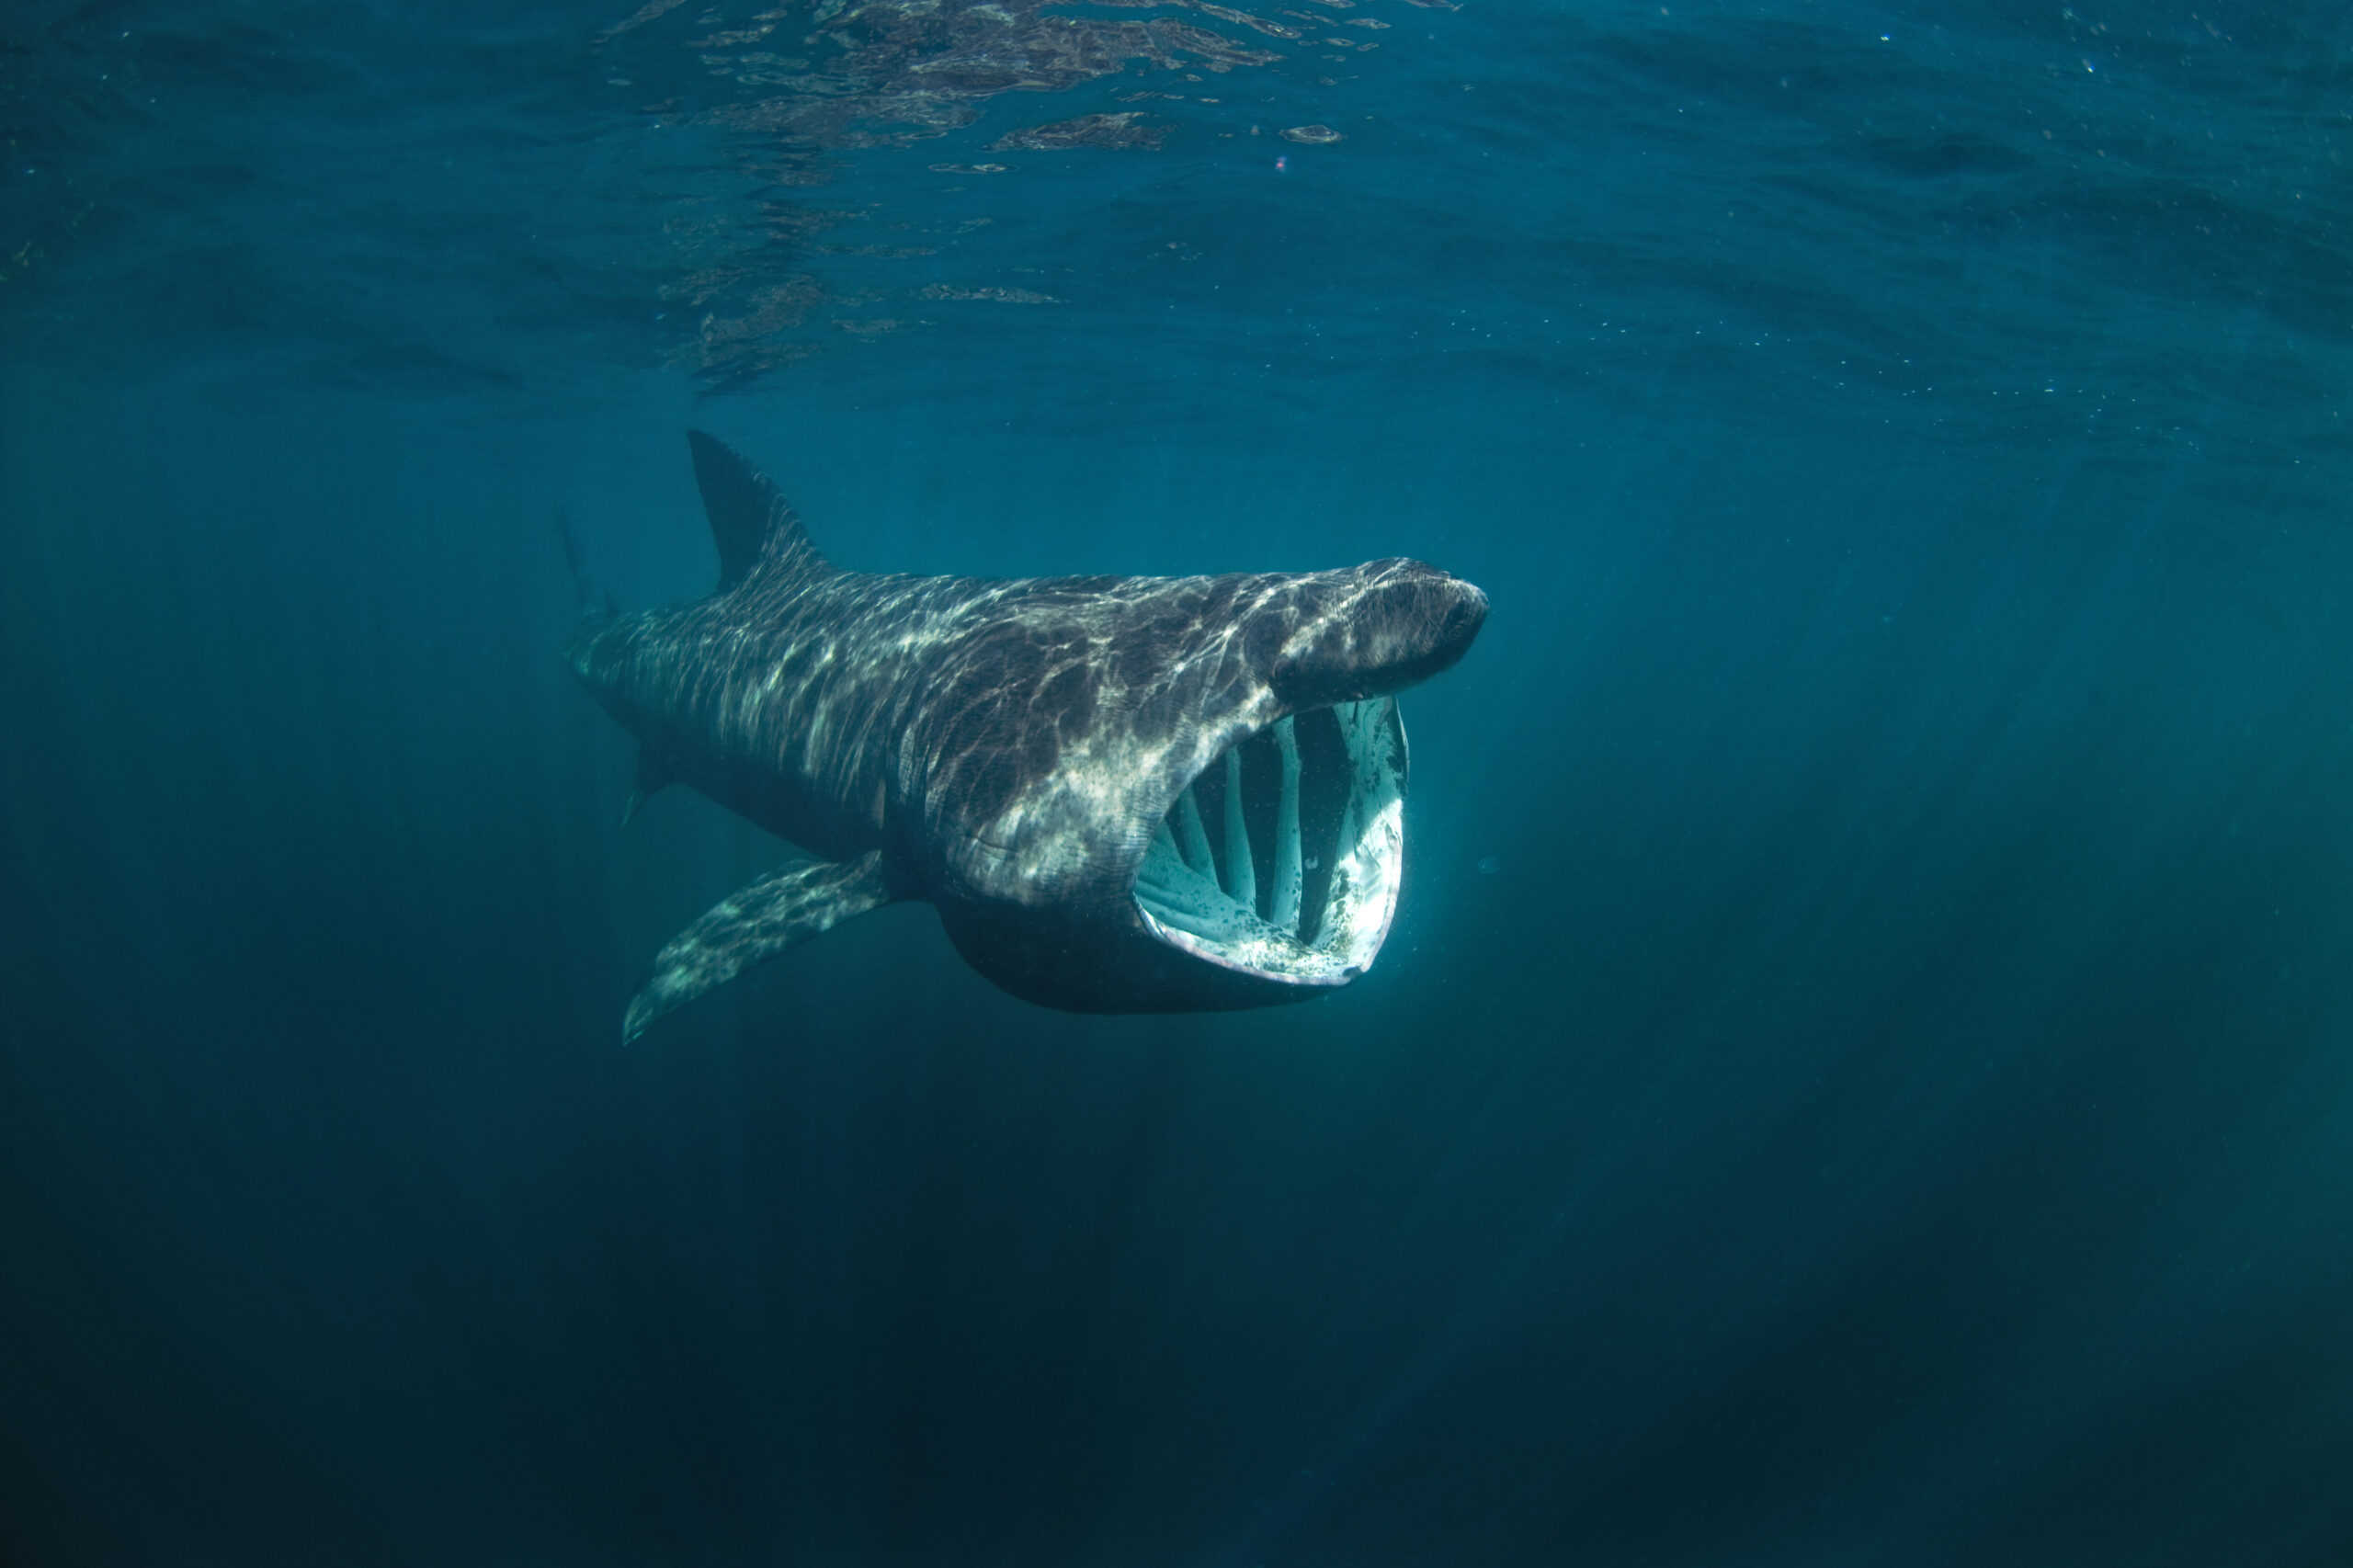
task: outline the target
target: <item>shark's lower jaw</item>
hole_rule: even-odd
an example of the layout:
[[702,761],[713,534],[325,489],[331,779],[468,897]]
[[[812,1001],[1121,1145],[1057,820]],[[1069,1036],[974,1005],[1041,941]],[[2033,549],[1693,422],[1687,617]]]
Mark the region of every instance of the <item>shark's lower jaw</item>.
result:
[[1401,884],[1407,752],[1395,699],[1382,696],[1288,717],[1228,750],[1182,791],[1157,827],[1136,879],[1133,897],[1145,927],[1157,939],[1200,960],[1274,983],[1309,987],[1343,985],[1364,972],[1378,954],[1392,920]]

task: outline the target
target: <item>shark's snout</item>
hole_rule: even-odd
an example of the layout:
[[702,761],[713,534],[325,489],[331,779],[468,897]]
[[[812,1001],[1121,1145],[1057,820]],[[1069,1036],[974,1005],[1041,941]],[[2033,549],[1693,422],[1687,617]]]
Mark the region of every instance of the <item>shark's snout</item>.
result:
[[1338,574],[1309,604],[1283,641],[1270,671],[1269,682],[1287,706],[1298,710],[1392,694],[1448,669],[1468,651],[1485,618],[1489,601],[1479,587],[1419,562],[1392,558]]

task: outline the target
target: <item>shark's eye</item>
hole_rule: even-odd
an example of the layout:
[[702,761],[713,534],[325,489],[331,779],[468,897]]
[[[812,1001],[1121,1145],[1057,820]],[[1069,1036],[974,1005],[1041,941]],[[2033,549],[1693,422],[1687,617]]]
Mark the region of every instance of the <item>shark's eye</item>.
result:
[[1405,748],[1395,701],[1386,696],[1285,718],[1226,751],[1181,791],[1158,827],[1137,875],[1134,897],[1152,934],[1198,958],[1280,982],[1313,985],[1345,983],[1369,966],[1384,938],[1395,904],[1401,876]]

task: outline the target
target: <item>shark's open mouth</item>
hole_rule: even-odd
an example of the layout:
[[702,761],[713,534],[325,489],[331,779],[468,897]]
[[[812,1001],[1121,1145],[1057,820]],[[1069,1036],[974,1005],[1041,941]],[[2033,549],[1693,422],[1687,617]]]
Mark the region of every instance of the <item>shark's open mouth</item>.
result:
[[1158,826],[1137,877],[1134,897],[1148,929],[1161,940],[1208,961],[1279,982],[1306,985],[1345,984],[1370,966],[1389,930],[1401,884],[1407,756],[1404,734],[1394,699],[1380,697],[1288,717],[1229,749],[1185,789]]

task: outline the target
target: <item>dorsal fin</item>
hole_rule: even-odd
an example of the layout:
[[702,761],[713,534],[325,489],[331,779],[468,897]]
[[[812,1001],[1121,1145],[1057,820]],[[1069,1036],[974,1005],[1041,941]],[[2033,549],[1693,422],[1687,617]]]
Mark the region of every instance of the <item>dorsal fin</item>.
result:
[[719,592],[734,588],[756,570],[790,574],[824,570],[826,564],[808,540],[795,513],[772,483],[725,444],[700,431],[688,432],[699,487],[713,534],[721,566]]

